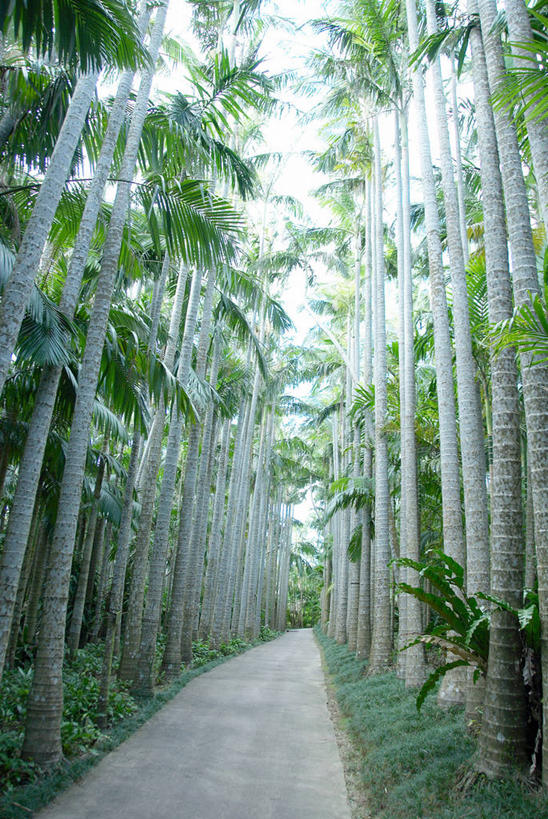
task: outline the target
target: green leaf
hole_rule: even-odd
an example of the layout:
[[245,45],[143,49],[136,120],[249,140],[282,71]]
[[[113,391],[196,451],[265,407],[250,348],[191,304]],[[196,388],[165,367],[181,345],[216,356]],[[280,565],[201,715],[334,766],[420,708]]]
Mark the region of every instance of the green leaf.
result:
[[442,677],[449,671],[455,668],[469,665],[463,660],[457,660],[438,667],[431,673],[426,681],[421,688],[417,697],[416,704],[417,709],[419,712],[425,700],[425,699],[429,692],[433,690],[438,680]]

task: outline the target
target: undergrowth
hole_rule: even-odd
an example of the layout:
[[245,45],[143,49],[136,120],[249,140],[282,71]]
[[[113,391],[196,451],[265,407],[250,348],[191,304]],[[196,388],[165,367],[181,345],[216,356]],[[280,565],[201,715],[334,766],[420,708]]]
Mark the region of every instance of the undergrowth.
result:
[[193,643],[193,663],[170,685],[159,688],[152,699],[138,701],[130,695],[125,684],[113,679],[109,699],[109,727],[107,731],[99,730],[97,709],[103,644],[88,644],[71,659],[67,657],[64,668],[64,706],[61,732],[65,759],[57,768],[45,774],[34,762],[21,759],[20,752],[22,747],[27,698],[31,687],[33,670],[30,664],[4,673],[0,690],[0,816],[4,819],[18,819],[26,817],[46,804],[104,756],[126,739],[184,687],[193,678],[259,643],[273,639],[280,634],[263,626],[258,641],[250,642],[235,638],[217,650],[210,649],[207,642]]
[[481,782],[465,794],[454,791],[454,784],[464,766],[469,765],[476,749],[475,741],[466,733],[462,709],[441,710],[436,704],[434,697],[428,697],[419,714],[416,707],[416,691],[409,690],[391,673],[368,678],[364,674],[366,663],[327,637],[317,627],[316,634],[322,646],[326,663],[346,725],[362,757],[361,778],[369,796],[368,805],[372,816],[390,819],[414,819],[421,816],[430,819],[500,819],[548,819],[548,804],[541,796],[514,782]]

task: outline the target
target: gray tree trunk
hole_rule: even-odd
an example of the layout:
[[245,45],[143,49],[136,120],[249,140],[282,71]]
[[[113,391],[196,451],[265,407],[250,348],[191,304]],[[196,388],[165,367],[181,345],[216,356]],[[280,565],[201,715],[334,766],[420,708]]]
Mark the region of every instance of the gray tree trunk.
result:
[[[407,115],[404,111],[400,116],[402,139],[402,198],[403,238],[403,286],[405,365],[404,380],[405,405],[402,423],[402,447],[405,451],[406,515],[405,521],[406,533],[406,556],[414,560],[420,560],[420,547],[417,452],[415,430],[416,398],[414,348],[413,292],[411,249],[409,159]],[[406,685],[414,687],[423,683],[426,671],[423,646],[416,646],[406,651],[405,678]],[[406,599],[406,624],[411,638],[422,631],[421,604],[413,596]],[[407,582],[418,585],[420,580],[414,571],[408,569],[406,573]]]
[[213,511],[207,556],[207,566],[199,630],[199,639],[204,640],[209,637],[212,627],[212,616],[217,590],[217,580],[220,552],[223,520],[225,508],[225,500],[231,432],[231,419],[227,418],[224,422],[221,440],[221,447],[216,482]]
[[392,644],[390,602],[390,574],[388,565],[390,560],[389,525],[388,449],[385,430],[387,410],[385,302],[382,171],[378,119],[374,119],[375,187],[375,248],[376,252],[375,269],[375,340],[374,363],[375,397],[375,588],[373,629],[368,674],[375,674],[386,670],[391,664]]
[[79,646],[89,573],[98,515],[98,504],[101,492],[105,469],[105,460],[101,458],[98,468],[91,507],[88,518],[84,543],[81,558],[77,586],[70,623],[67,634],[67,645],[71,653],[75,652]]
[[[444,547],[448,554],[464,566],[465,550],[460,493],[459,459],[456,428],[456,415],[453,379],[452,356],[445,287],[436,192],[430,149],[430,143],[427,125],[428,119],[424,94],[423,78],[420,72],[415,71],[412,76],[420,152],[423,195],[424,199],[430,280],[430,295],[434,326],[434,339],[438,405],[439,415]],[[407,0],[406,5],[410,51],[415,51],[419,44],[415,0]]]
[[[525,69],[529,71],[538,71],[540,76],[539,65],[535,60],[533,53],[525,48],[520,48],[521,44],[532,46],[534,41],[530,18],[527,7],[522,0],[505,0],[506,18],[508,29],[509,37],[512,42],[512,51],[516,67]],[[545,120],[538,116],[526,116],[525,121],[537,184],[540,209],[540,214],[548,230],[548,131]],[[531,94],[525,94],[526,100],[531,100]]]
[[[137,682],[138,666],[141,645],[143,609],[146,579],[150,546],[150,537],[161,454],[161,439],[163,432],[164,407],[162,400],[158,409],[159,422],[150,434],[155,436],[146,455],[148,460],[144,470],[141,501],[142,507],[136,541],[123,651],[120,666],[120,676],[127,681]],[[164,471],[165,490],[160,492],[159,540],[156,556],[166,546],[169,520],[173,498],[174,485],[184,420],[177,407],[173,406],[167,444]],[[194,336],[197,322],[202,280],[201,271],[195,271],[192,278],[179,361],[178,376],[183,384],[187,383],[190,370]],[[178,334],[173,322],[181,318],[181,309],[187,275],[181,270],[185,280],[179,282],[172,314],[172,326],[170,330],[170,342],[166,348],[165,363],[173,365]],[[156,605],[158,598],[158,585],[162,586],[164,568],[160,570],[161,554],[154,568],[152,599]],[[157,627],[147,633],[149,640],[155,641]],[[150,646],[145,650],[149,657]]]
[[63,704],[62,673],[65,623],[69,581],[77,519],[84,473],[89,433],[111,300],[115,283],[131,185],[144,121],[167,11],[167,2],[158,8],[150,46],[151,68],[144,72],[129,130],[121,175],[126,182],[119,182],[104,247],[100,278],[97,287],[80,374],[59,502],[59,508],[46,579],[40,638],[36,657],[34,678],[28,704],[23,756],[44,765],[56,764],[62,753],[60,731]]
[[95,90],[98,72],[79,77],[50,161],[19,249],[11,275],[5,286],[0,307],[0,393],[4,386],[19,331],[32,290],[36,274],[71,167]]
[[[514,351],[509,349],[491,357],[493,462],[491,496],[491,591],[511,604],[520,607],[523,579],[523,564],[521,487],[520,416]],[[525,699],[519,663],[520,649],[517,625],[507,613],[497,612],[492,614],[491,635],[478,768],[491,776],[505,775],[513,766],[525,766]],[[484,204],[485,246],[489,312],[489,322],[504,320],[512,314],[512,296],[508,263],[503,193],[504,171],[501,179],[503,143],[497,142],[492,111],[489,103],[490,89],[488,65],[485,61],[480,33],[474,28],[471,33],[472,59]]]
[[132,448],[125,489],[124,499],[119,529],[116,555],[106,620],[106,627],[105,644],[101,674],[98,703],[99,725],[105,727],[107,720],[107,707],[110,685],[113,655],[115,651],[116,638],[119,633],[125,581],[131,535],[131,527],[133,516],[133,499],[141,442],[140,434],[134,433]]

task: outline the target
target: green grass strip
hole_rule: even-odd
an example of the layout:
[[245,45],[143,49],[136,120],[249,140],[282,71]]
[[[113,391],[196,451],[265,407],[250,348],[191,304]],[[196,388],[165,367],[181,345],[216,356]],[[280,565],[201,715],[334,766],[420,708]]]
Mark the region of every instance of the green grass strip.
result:
[[366,663],[358,660],[345,646],[338,645],[317,628],[316,632],[344,721],[362,757],[361,778],[369,797],[368,806],[372,816],[390,819],[414,819],[421,816],[430,819],[462,819],[466,817],[481,819],[548,819],[548,803],[542,794],[531,792],[519,783],[481,780],[464,794],[453,789],[458,772],[470,764],[476,750],[476,743],[465,730],[462,708],[441,709],[436,705],[435,696],[428,697],[420,713],[416,709],[416,691],[410,690],[392,673],[367,678],[364,674]]
[[252,643],[246,644],[240,650],[212,660],[203,665],[185,671],[170,685],[158,690],[150,700],[138,701],[139,707],[135,713],[116,724],[105,738],[97,744],[89,754],[71,761],[65,761],[49,773],[21,787],[12,790],[0,800],[0,818],[5,819],[27,819],[50,802],[60,793],[81,777],[104,757],[127,739],[188,684],[193,679],[223,663],[253,648],[264,644],[266,640],[257,640]]

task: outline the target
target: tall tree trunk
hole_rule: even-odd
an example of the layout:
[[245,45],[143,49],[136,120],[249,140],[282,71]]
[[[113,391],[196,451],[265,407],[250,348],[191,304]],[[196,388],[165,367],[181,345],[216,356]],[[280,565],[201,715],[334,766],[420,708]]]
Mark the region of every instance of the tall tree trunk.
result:
[[109,558],[109,550],[111,538],[112,527],[112,523],[103,518],[102,523],[104,530],[101,538],[102,544],[99,577],[97,587],[97,591],[90,634],[90,640],[94,642],[98,640],[103,620],[103,608],[108,580],[110,563]]
[[52,543],[46,581],[40,638],[36,657],[34,678],[28,704],[23,755],[43,765],[55,764],[62,755],[60,732],[63,703],[62,676],[65,620],[74,540],[84,472],[89,433],[111,300],[115,283],[131,185],[144,121],[167,11],[167,2],[158,8],[150,44],[151,66],[143,75],[129,130],[120,178],[127,181],[119,182],[104,247],[101,271],[90,321],[85,350],[79,376],[78,388],[59,501],[59,511]]
[[75,652],[79,646],[90,566],[98,516],[98,505],[104,477],[105,467],[105,460],[101,457],[98,467],[91,507],[88,518],[84,543],[80,563],[78,580],[71,618],[67,636],[67,645],[71,653]]
[[[167,678],[173,678],[179,674],[182,660],[181,638],[183,623],[183,609],[186,583],[195,581],[187,573],[193,569],[190,551],[191,549],[190,538],[192,530],[194,503],[199,458],[200,424],[196,421],[190,428],[187,452],[183,490],[183,498],[179,516],[179,527],[177,547],[175,559],[170,607],[167,620],[167,637],[162,666]],[[205,376],[211,322],[215,276],[211,271],[208,276],[197,355],[196,372],[200,379]],[[190,659],[185,658],[185,662],[190,662],[192,651],[192,631],[190,641]]]
[[240,405],[230,476],[225,523],[219,563],[217,589],[214,602],[210,635],[210,644],[215,648],[227,640],[228,633],[224,631],[225,611],[229,594],[233,591],[231,587],[232,549],[231,538],[233,530],[233,521],[235,516],[241,470],[241,459],[246,427],[246,420],[249,410],[248,402],[243,398]]
[[[505,0],[506,18],[508,29],[509,37],[512,42],[512,51],[516,67],[531,71],[538,72],[540,77],[539,65],[535,59],[535,55],[529,50],[520,46],[534,46],[534,40],[528,8],[522,0]],[[548,131],[546,125],[546,120],[537,115],[533,116],[528,115],[525,121],[537,184],[541,216],[548,231]],[[525,94],[526,101],[532,101],[534,95]]]
[[[353,349],[354,369],[357,375],[360,369],[360,328],[361,292],[361,220],[358,220],[355,236],[354,283],[354,310]],[[348,644],[349,651],[357,651],[357,640],[359,609],[360,563],[356,561],[351,561],[349,567],[348,607],[347,618]],[[350,425],[349,436],[352,440],[352,479],[358,479],[361,471],[360,430],[355,423],[354,426]],[[358,521],[356,511],[352,508],[350,512],[350,536],[354,534]],[[350,400],[352,397],[352,387],[349,388]],[[351,410],[349,405],[347,411]]]
[[375,596],[373,630],[368,673],[373,674],[386,670],[391,664],[392,641],[390,607],[390,576],[389,567],[390,555],[388,510],[389,504],[388,467],[388,449],[385,428],[387,411],[385,297],[385,281],[383,225],[383,199],[380,142],[378,119],[374,119],[375,185],[376,218],[375,223],[376,254],[375,273],[375,341],[374,364],[375,396]]
[[98,71],[79,77],[50,161],[22,240],[10,277],[4,288],[0,310],[0,393],[3,389],[20,328],[30,298],[35,277],[62,194],[72,166],[73,160],[95,90]]
[[[372,600],[371,593],[371,508],[369,504],[362,511],[362,551],[360,565],[360,588],[357,641],[357,657],[361,659],[369,656],[371,641]],[[369,385],[373,382],[372,363],[373,344],[372,337],[372,327],[373,247],[372,218],[373,198],[372,184],[367,181],[365,232],[365,248],[366,254],[364,292],[364,327],[362,371],[364,384]],[[363,477],[370,481],[372,477],[374,429],[369,412],[366,417],[365,432],[365,445],[363,449]]]
[[[487,564],[489,552],[489,538],[487,506],[485,449],[479,390],[475,377],[476,369],[472,348],[464,255],[459,224],[459,208],[454,178],[445,98],[440,63],[438,59],[433,62],[430,72],[435,97],[437,129],[440,153],[452,290],[459,414],[460,445],[461,449],[467,547],[476,551],[480,560]],[[446,705],[458,704],[464,702],[466,688],[464,669],[459,669],[444,677],[437,701]],[[427,1],[428,33],[434,36],[438,31],[435,8],[432,0]]]
[[[523,549],[522,545],[520,420],[515,351],[508,349],[491,355],[493,465],[491,475],[491,592],[519,608],[521,603]],[[512,764],[524,762],[526,716],[524,691],[518,659],[520,652],[517,625],[507,613],[492,613],[489,662],[478,764],[481,770],[496,776],[507,771]],[[512,292],[508,260],[503,192],[498,150],[492,110],[489,101],[489,85],[480,32],[474,27],[470,35],[484,209],[484,233],[489,313],[489,322],[494,323],[508,319],[512,314]],[[468,589],[475,591],[475,583],[485,582],[485,567],[469,558]],[[482,705],[484,687],[468,692],[467,712],[472,715]]]
[[[433,315],[436,380],[439,416],[442,495],[443,533],[444,548],[449,555],[463,566],[465,559],[465,546],[463,530],[460,491],[459,459],[456,428],[456,413],[453,380],[452,355],[446,297],[436,193],[427,124],[428,120],[424,92],[423,77],[419,71],[414,71],[412,77],[420,153],[422,184],[424,202],[429,264],[431,309]],[[415,0],[406,0],[409,46],[412,53],[419,46]]]
[[225,506],[225,499],[231,432],[231,419],[227,418],[224,422],[221,440],[221,445],[215,490],[213,511],[207,556],[207,566],[199,629],[199,640],[205,640],[210,635],[212,627],[212,616],[217,590],[217,578],[220,553],[222,528]]
[[42,593],[43,584],[47,562],[49,546],[45,521],[42,518],[39,533],[39,538],[36,550],[32,583],[25,615],[25,621],[26,641],[31,647],[35,645],[37,632],[39,621],[39,611]]
[[[119,675],[125,680],[133,682],[136,678],[140,651],[144,596],[150,544],[150,536],[161,453],[164,408],[162,400],[158,409],[159,422],[156,430],[152,428],[151,435],[156,435],[148,452],[142,487],[142,506],[136,542],[123,649]],[[183,418],[174,404],[169,429],[164,470],[165,490],[160,492],[161,514],[157,520],[159,541],[155,552],[157,556],[167,543],[168,526],[173,498],[173,491],[183,427]],[[197,321],[201,291],[202,273],[198,270],[193,273],[179,360],[178,376],[183,384],[187,383],[190,372],[193,342]],[[173,366],[187,272],[182,269],[172,313],[170,337],[164,358],[166,366]],[[155,570],[154,582],[163,585],[159,560]],[[157,599],[157,587],[153,586],[153,600]],[[157,636],[155,628],[153,640]]]
[[[544,364],[531,365],[532,357],[526,353],[520,355],[528,446],[528,458],[532,482],[539,583],[539,605],[541,622],[543,697],[543,721],[545,730],[548,724],[548,601],[548,404],[546,397],[548,386],[548,366]],[[539,289],[527,196],[518,145],[515,126],[506,111],[497,107],[494,114],[506,210],[507,225],[512,261],[512,273],[515,304],[517,308],[530,303],[531,294],[539,293]],[[504,60],[498,31],[494,25],[497,11],[495,3],[490,0],[481,0],[478,5],[491,95],[501,88],[505,80]],[[543,731],[543,781],[548,782],[548,730]],[[519,582],[517,572],[513,582]]]
[[9,668],[13,667],[19,638],[20,624],[27,588],[34,559],[39,529],[40,517],[40,506],[36,500],[31,529],[32,531],[28,547],[26,551],[20,576],[14,609],[11,632],[9,638],[5,664]]
[[[148,583],[147,599],[142,622],[139,652],[135,669],[133,690],[141,695],[151,696],[154,688],[154,674],[153,667],[158,629],[160,621],[163,585],[166,568],[169,528],[173,503],[183,424],[183,415],[174,407],[169,433],[155,529],[155,534]],[[211,313],[212,286],[209,282],[203,309],[202,330],[209,325],[206,315]],[[178,374],[182,383],[187,383],[190,369],[190,356],[180,358],[184,369]],[[193,315],[186,318],[195,325]],[[198,280],[192,284],[198,289]],[[202,345],[208,342],[208,337]]]
[[[198,611],[202,574],[204,541],[202,533],[204,505],[206,510],[209,497],[208,472],[213,429],[214,414],[212,405],[208,410],[203,428],[202,456],[199,460],[199,428],[195,439],[192,435],[193,449],[189,446],[187,453],[187,463],[195,458],[197,467],[200,459],[200,471],[195,476],[193,484],[190,474],[188,479],[185,471],[185,492],[190,492],[193,503],[190,507],[190,516],[183,521],[181,517],[170,612],[170,626],[174,628],[175,620],[171,621],[173,607],[177,608],[178,632],[181,659],[185,663],[192,662],[192,642],[196,616]],[[214,291],[216,276],[210,271],[204,301],[204,307],[197,352],[196,367],[197,376],[201,379],[205,378],[210,337]],[[177,562],[180,550],[187,552],[187,570],[185,580],[177,570]],[[215,354],[211,370],[212,388],[216,385],[219,362],[217,345],[215,345]],[[200,481],[196,488],[196,477]]]
[[141,444],[141,437],[139,433],[134,433],[133,441],[126,483],[118,537],[117,548],[106,619],[106,628],[105,643],[99,689],[98,706],[99,723],[100,727],[105,727],[107,720],[107,707],[112,669],[112,664],[117,632],[119,632],[126,570],[129,553],[133,512],[134,491]]

